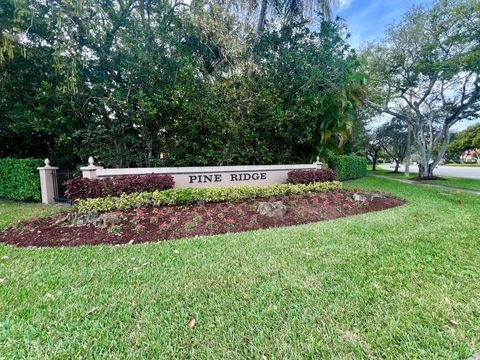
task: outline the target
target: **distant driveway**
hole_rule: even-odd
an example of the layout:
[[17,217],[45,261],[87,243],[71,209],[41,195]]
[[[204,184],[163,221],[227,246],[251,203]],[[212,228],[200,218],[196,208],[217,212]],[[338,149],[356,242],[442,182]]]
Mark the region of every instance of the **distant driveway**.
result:
[[[434,171],[434,175],[441,176],[447,176],[464,178],[479,179],[480,181],[480,167],[472,167],[450,166],[438,166]],[[380,168],[387,170],[394,170],[389,164],[380,164]],[[418,173],[418,167],[415,165],[410,165],[410,172]],[[400,166],[400,171],[404,172],[404,166]]]

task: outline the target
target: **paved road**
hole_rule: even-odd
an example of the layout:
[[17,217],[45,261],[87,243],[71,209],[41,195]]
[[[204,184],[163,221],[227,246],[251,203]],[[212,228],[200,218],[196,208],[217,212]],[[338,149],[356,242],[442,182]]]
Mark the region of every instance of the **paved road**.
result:
[[[441,176],[448,176],[466,178],[476,179],[480,179],[480,167],[468,167],[446,166],[438,166],[438,168],[434,170],[434,175]],[[380,167],[387,170],[394,170],[389,164],[380,164]],[[410,165],[410,172],[418,172],[418,167],[414,165]],[[404,166],[400,166],[400,171],[404,171]]]

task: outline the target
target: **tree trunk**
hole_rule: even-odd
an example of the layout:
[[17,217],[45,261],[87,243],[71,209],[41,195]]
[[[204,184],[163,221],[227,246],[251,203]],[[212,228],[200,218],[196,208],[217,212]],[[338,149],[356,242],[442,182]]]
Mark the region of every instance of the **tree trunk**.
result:
[[268,0],[262,0],[259,17],[257,25],[257,29],[256,33],[257,37],[261,37],[259,36],[263,33],[265,26],[266,12],[267,10]]
[[400,160],[398,159],[394,159],[395,161],[395,168],[394,173],[398,173],[399,171]]
[[405,176],[408,177],[410,176],[410,171],[411,151],[411,137],[412,127],[410,123],[411,122],[407,122],[407,142],[406,157],[405,172]]
[[373,150],[372,152],[371,148],[367,153],[371,154],[372,158],[372,171],[376,171],[376,166],[378,155],[379,149]]

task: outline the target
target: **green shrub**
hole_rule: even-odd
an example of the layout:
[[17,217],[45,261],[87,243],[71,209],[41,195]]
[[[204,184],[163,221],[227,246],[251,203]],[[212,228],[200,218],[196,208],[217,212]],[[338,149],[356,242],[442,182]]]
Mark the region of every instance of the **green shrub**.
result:
[[41,160],[31,159],[21,159],[5,158],[0,160],[0,198],[4,198],[16,200],[29,200],[40,201],[41,197],[39,174],[37,168],[38,167],[42,166],[43,162]]
[[260,186],[246,186],[224,187],[199,188],[172,189],[160,191],[123,194],[117,197],[112,196],[100,198],[78,200],[76,204],[80,212],[99,211],[106,211],[139,207],[185,204],[204,202],[210,202],[233,201],[259,197],[277,196],[309,192],[325,192],[340,188],[341,184],[337,181],[329,182],[306,184],[284,184]]
[[336,155],[329,155],[327,161],[328,159],[328,165],[336,171],[338,179],[341,181],[360,178],[366,176],[367,166],[367,158],[358,156]]

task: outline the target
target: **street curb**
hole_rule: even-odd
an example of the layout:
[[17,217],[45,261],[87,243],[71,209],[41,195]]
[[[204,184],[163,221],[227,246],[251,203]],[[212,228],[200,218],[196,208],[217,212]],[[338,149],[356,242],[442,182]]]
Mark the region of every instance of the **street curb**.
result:
[[470,357],[465,360],[480,360],[480,350],[479,350]]

